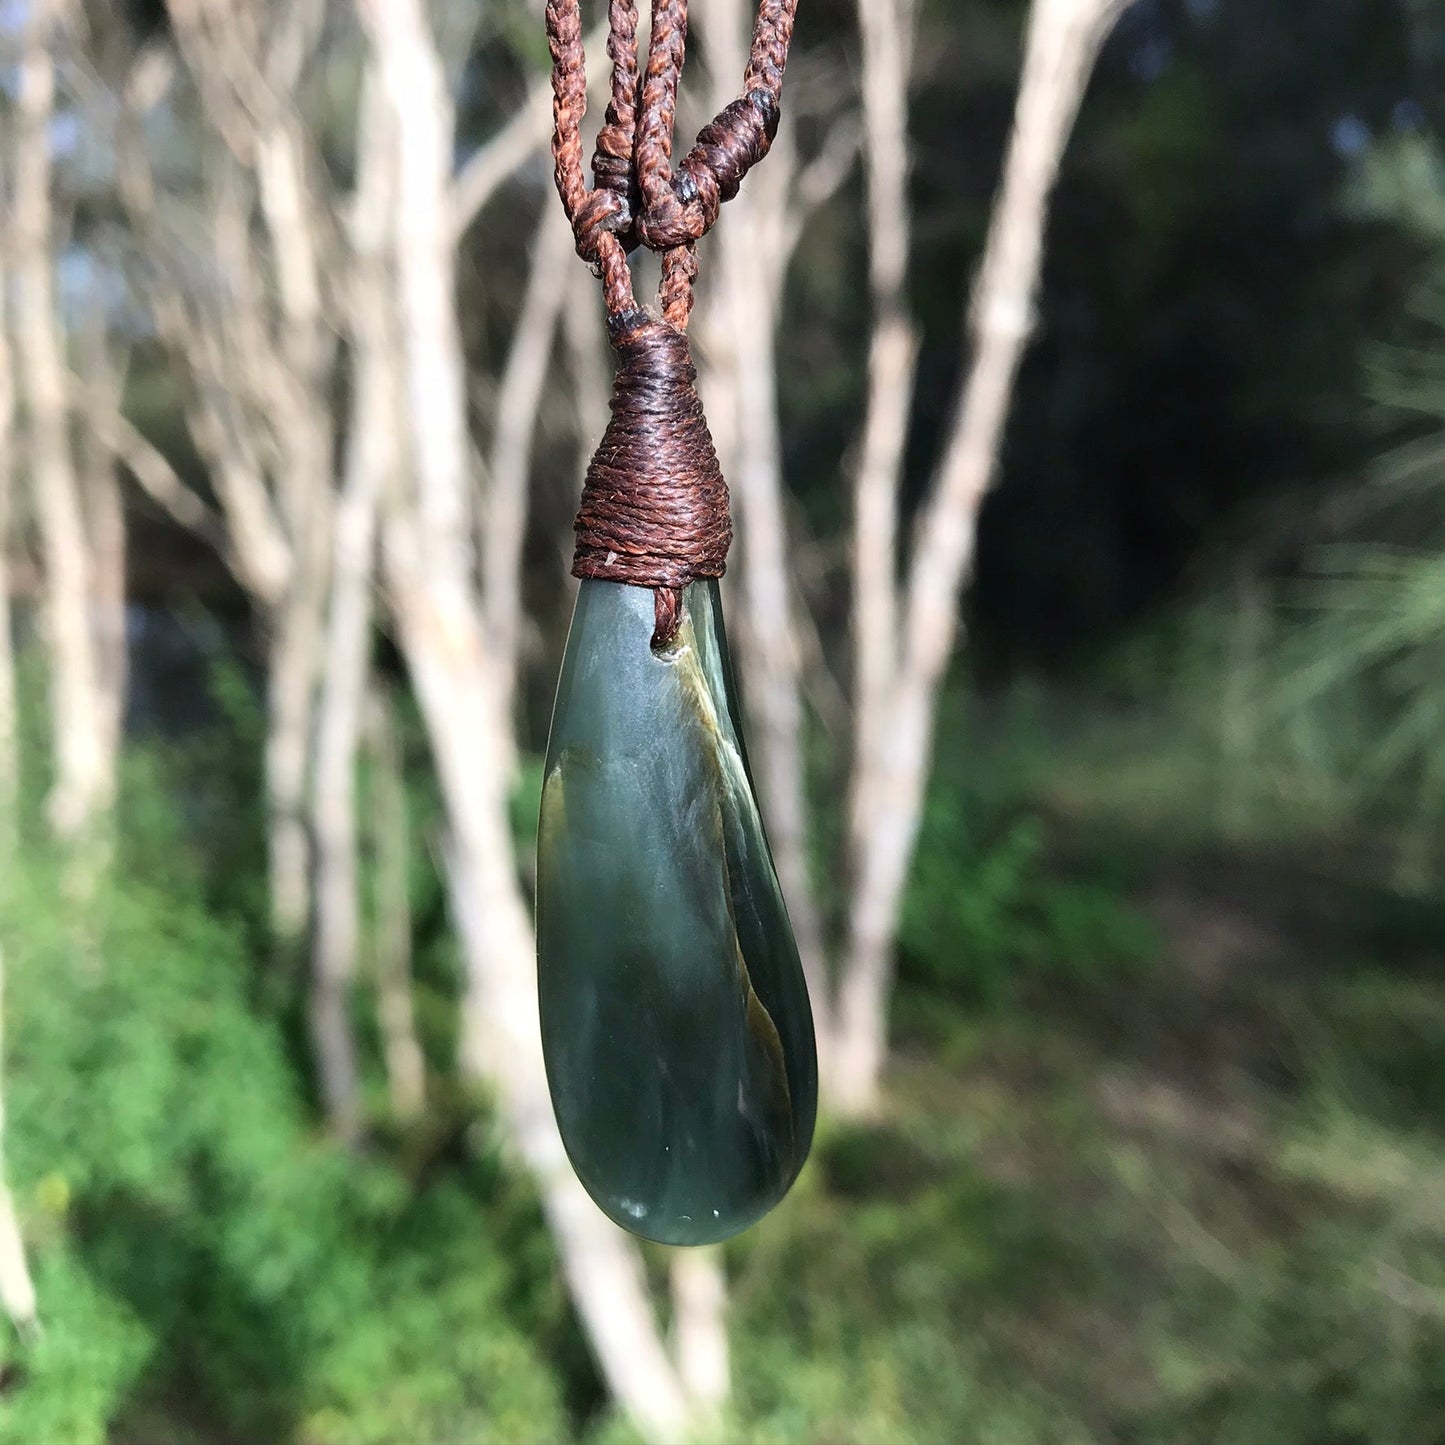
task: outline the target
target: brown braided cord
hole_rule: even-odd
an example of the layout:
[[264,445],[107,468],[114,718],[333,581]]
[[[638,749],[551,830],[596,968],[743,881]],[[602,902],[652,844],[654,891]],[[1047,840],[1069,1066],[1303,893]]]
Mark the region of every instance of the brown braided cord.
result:
[[[609,25],[608,56],[612,63],[612,94],[594,151],[593,170],[596,185],[614,192],[626,201],[629,217],[636,212],[638,197],[632,155],[636,118],[636,98],[638,74],[637,36],[638,16],[635,0],[609,0]],[[630,250],[636,239],[630,225],[623,240]]]
[[[770,149],[778,124],[781,90],[798,0],[760,0],[742,93],[704,128],[677,169],[671,164],[678,88],[685,55],[688,0],[653,0],[646,64],[639,70],[637,0],[608,0],[608,54],[612,64],[611,95],[594,153],[592,189],[584,179],[580,129],[587,102],[580,0],[546,0],[545,19],[553,65],[555,181],[581,255],[600,275],[618,362],[611,404],[613,416],[588,473],[578,517],[573,574],[654,588],[656,607],[655,645],[667,644],[678,630],[682,589],[697,577],[722,576],[731,535],[727,493],[697,396],[686,336],[698,266],[695,247],[750,170]],[[639,244],[662,253],[661,321],[638,309],[626,254]]]
[[677,92],[684,57],[687,26],[687,0],[655,0],[640,105],[636,0],[609,0],[609,57],[612,62],[612,93],[594,155],[595,188],[588,189],[583,174],[580,127],[586,108],[585,60],[579,0],[547,0],[545,18],[553,64],[555,173],[558,190],[575,233],[579,254],[602,272],[609,310],[614,316],[634,307],[613,269],[618,262],[607,237],[615,237],[624,251],[639,243],[662,253],[698,241],[714,225],[722,205],[736,194],[745,175],[770,149],[778,124],[783,79],[798,0],[760,0],[741,95],[706,125],[676,171],[671,164]]

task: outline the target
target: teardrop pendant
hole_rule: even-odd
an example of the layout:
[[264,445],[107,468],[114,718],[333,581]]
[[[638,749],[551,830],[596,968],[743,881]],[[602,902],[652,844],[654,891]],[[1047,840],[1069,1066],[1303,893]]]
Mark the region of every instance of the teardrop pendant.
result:
[[716,582],[706,578],[685,588],[681,625],[671,644],[653,649],[654,601],[651,590],[596,579],[581,582],[556,698],[545,769],[538,848],[537,907],[542,1038],[552,1098],[568,1155],[593,1200],[617,1223],[646,1238],[677,1246],[717,1242],[753,1224],[785,1195],[809,1151],[816,1113],[817,1067],[811,1012],[799,959],[748,774]]

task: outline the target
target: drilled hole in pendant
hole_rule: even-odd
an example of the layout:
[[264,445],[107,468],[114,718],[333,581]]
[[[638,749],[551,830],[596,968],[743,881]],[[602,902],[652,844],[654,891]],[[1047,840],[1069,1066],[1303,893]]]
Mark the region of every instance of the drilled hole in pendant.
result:
[[654,628],[650,645],[654,653],[664,657],[675,650],[683,616],[683,589],[672,587],[658,587],[653,589],[654,603]]

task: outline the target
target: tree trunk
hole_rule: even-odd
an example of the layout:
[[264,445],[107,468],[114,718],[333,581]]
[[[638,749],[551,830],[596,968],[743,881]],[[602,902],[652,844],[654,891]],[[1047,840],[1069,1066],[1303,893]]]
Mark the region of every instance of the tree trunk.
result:
[[[1049,197],[1090,70],[1124,0],[1035,0],[1030,12],[1013,129],[968,317],[972,352],[933,487],[922,509],[907,586],[890,646],[898,658],[886,707],[878,705],[868,758],[861,758],[852,820],[853,880],[842,985],[835,1103],[847,1113],[867,1112],[876,1106],[886,1049],[886,1007],[892,980],[892,940],[920,820],[930,764],[938,689],[954,643],[961,588],[972,565],[979,507],[994,475],[1017,370],[1031,329]],[[859,554],[859,583],[863,584],[865,563]]]
[[[274,619],[267,761],[271,803],[273,915],[279,939],[292,943],[304,933],[311,907],[311,844],[306,825],[306,801],[326,632],[327,593],[333,543],[332,458],[329,340],[322,318],[318,222],[308,187],[297,117],[284,110],[258,129],[255,151],[257,193],[270,242],[279,315],[279,358],[284,365],[284,383],[267,391],[259,377],[251,380],[256,393],[273,397],[280,452],[278,503],[291,541],[293,568],[289,587]],[[355,681],[354,673],[341,684],[350,690],[352,757],[359,716],[361,685]],[[341,625],[357,627],[353,616]]]
[[0,870],[18,843],[18,807],[19,767],[14,641],[9,572],[14,474],[14,391],[12,357],[8,325],[8,270],[0,265]]
[[[820,1065],[825,1075],[831,1046],[831,999],[821,915],[810,867],[801,659],[785,513],[774,340],[780,320],[783,279],[797,232],[789,223],[799,208],[795,156],[788,131],[774,143],[769,163],[735,199],[728,223],[715,238],[717,270],[705,312],[705,402],[713,411],[728,480],[738,505],[743,621],[739,658],[760,802],[812,1002]],[[705,25],[715,110],[732,100],[746,62],[750,17],[740,0],[710,0],[697,11]]]
[[5,972],[4,952],[0,949],[0,1303],[18,1330],[28,1332],[35,1328],[37,1321],[36,1292],[29,1272],[17,1215],[4,1171],[4,1061],[3,1038]]
[[267,721],[264,760],[267,802],[268,858],[272,923],[277,940],[288,947],[298,944],[305,932],[309,918],[311,849],[307,825],[307,789],[315,699],[324,629],[319,607],[295,583],[273,614],[268,642]]
[[[355,1142],[362,1128],[357,1051],[350,1019],[350,992],[355,979],[359,931],[356,795],[356,766],[371,648],[371,595],[378,501],[390,462],[389,378],[385,369],[359,360],[351,447],[343,493],[336,514],[331,598],[325,645],[325,665],[317,710],[315,765],[310,811],[314,851],[314,915],[310,1025],[324,1108],[333,1133],[344,1142]],[[379,374],[379,382],[364,376],[368,369]]]
[[[870,292],[874,316],[869,352],[864,422],[853,481],[853,753],[848,802],[848,858],[855,888],[866,869],[877,866],[884,849],[874,830],[897,747],[890,720],[898,661],[898,501],[913,392],[917,335],[904,307],[909,244],[907,105],[916,15],[914,0],[860,0],[858,11],[862,50],[861,76]],[[878,971],[890,948],[893,919],[875,906],[867,918],[850,917],[850,953],[840,973],[837,1044],[829,1067],[828,1091],[845,1116],[873,1103],[885,1044],[886,977]]]
[[725,372],[732,426],[722,437],[729,483],[738,503],[744,645],[739,649],[744,697],[750,724],[750,752],[756,764],[759,799],[814,1008],[821,1066],[826,1070],[831,1043],[829,988],[821,918],[810,867],[800,656],[784,508],[773,339],[778,319],[768,302],[769,281],[756,253],[755,197],[744,193],[735,202],[741,209],[717,238],[719,269],[713,296],[721,324],[709,338],[708,354],[717,359],[711,376]]
[[59,7],[54,0],[36,0],[29,13],[17,97],[18,119],[12,213],[15,238],[16,357],[27,405],[30,481],[45,573],[42,610],[50,656],[50,696],[55,756],[55,779],[48,807],[53,827],[62,838],[79,839],[108,807],[114,792],[114,758],[106,751],[95,642],[91,624],[91,571],[79,489],[67,428],[66,373],[52,272],[51,145]]
[[858,1117],[876,1110],[887,1049],[887,1005],[892,983],[893,941],[899,907],[917,833],[931,753],[934,694],[914,679],[900,680],[898,696],[886,719],[887,746],[875,758],[865,794],[867,813],[860,835],[861,849],[847,921],[848,933],[840,980],[832,1094],[833,1105],[843,1117]]
[[349,1016],[350,992],[356,976],[359,929],[356,768],[370,660],[378,512],[382,496],[397,474],[399,413],[395,401],[396,376],[387,303],[390,207],[394,193],[394,157],[386,115],[369,76],[361,104],[357,193],[351,219],[351,271],[346,299],[352,368],[351,422],[341,497],[334,513],[330,603],[317,719],[311,821],[315,855],[310,1024],[324,1107],[334,1135],[353,1143],[362,1129],[358,1053]]
[[126,528],[122,495],[114,453],[106,438],[116,430],[112,420],[121,416],[125,373],[111,358],[101,298],[95,296],[88,307],[81,338],[83,384],[80,394],[82,417],[81,453],[85,525],[91,562],[92,612],[102,744],[113,774],[122,738],[128,682],[128,642],[126,628]]
[[406,1124],[420,1117],[425,1105],[425,1060],[416,1032],[412,992],[409,824],[404,770],[393,718],[393,705],[389,693],[375,681],[368,695],[367,735],[371,764],[371,846],[374,880],[373,940],[378,1017],[392,1112],[398,1121]]
[[726,1321],[727,1299],[726,1276],[718,1248],[672,1250],[670,1257],[670,1277],[673,1307],[673,1342],[680,1377],[703,1425],[717,1423],[730,1395],[730,1361]]

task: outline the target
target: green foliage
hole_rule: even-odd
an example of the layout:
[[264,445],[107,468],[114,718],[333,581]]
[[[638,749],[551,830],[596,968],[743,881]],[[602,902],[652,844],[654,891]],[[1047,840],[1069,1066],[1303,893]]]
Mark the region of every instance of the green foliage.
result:
[[265,868],[264,703],[256,683],[230,654],[221,654],[206,669],[204,696],[187,702],[201,709],[201,719],[178,737],[158,738],[128,747],[124,752],[116,832],[118,859],[124,874],[200,893],[199,901],[245,932],[237,945],[260,956],[268,950],[269,922]]
[[915,862],[903,908],[898,937],[905,978],[993,1007],[1014,999],[1031,984],[1059,982],[1098,985],[1122,982],[1153,959],[1158,942],[1146,919],[1123,898],[1117,880],[1100,877],[1065,878],[1048,855],[1043,821],[1030,813],[990,817],[990,808],[977,796],[945,780],[932,787],[925,808]]
[[1437,1117],[1445,1043],[1445,1015],[1437,985],[1419,977],[1351,967],[1302,993],[1290,988],[1280,1000],[1288,1059],[1297,1077],[1298,1102],[1277,1112],[1278,1141],[1266,1166],[1284,1228],[1247,1264],[1240,1260],[1222,1279],[1195,1278],[1165,1313],[1168,1338],[1155,1346],[1158,1366],[1174,1397],[1160,1414],[1159,1441],[1268,1439],[1290,1445],[1435,1445],[1445,1438],[1445,1256],[1445,1144]]
[[1348,213],[1375,220],[1384,219],[1402,224],[1426,240],[1437,243],[1445,240],[1445,162],[1438,139],[1425,133],[1409,132],[1388,138],[1364,151],[1348,177],[1343,199]]
[[[514,1279],[501,1248],[509,1242],[531,1254],[545,1279],[547,1264],[532,1218],[523,1232],[501,1212],[479,1218],[478,1200],[453,1186],[433,1191],[396,1219],[375,1261],[373,1293],[368,1305],[379,1317],[372,1328],[336,1330],[318,1366],[320,1403],[307,1418],[299,1436],[310,1445],[380,1445],[399,1440],[523,1441],[562,1438],[570,1433],[562,1406],[559,1376],[545,1362],[538,1345],[554,1343],[562,1300],[554,1282],[530,1306],[544,1308],[541,1317],[519,1310]],[[532,1322],[531,1334],[518,1327],[517,1315]],[[481,1228],[495,1233],[490,1242],[479,1237]]]
[[999,1185],[986,1177],[953,1132],[915,1117],[910,1126],[837,1131],[819,1141],[811,1178],[795,1210],[758,1228],[741,1252],[734,1307],[741,1318],[735,1333],[741,1408],[750,1422],[748,1438],[766,1443],[816,1438],[851,1445],[909,1445],[954,1438],[1075,1445],[1094,1438],[1065,1402],[1051,1398],[1031,1380],[1010,1376],[983,1321],[1001,1312],[1032,1308],[1041,1289],[1059,1287],[1078,1263],[1028,1191]]
[[318,1142],[280,1032],[248,1000],[248,966],[236,930],[205,910],[197,890],[118,877],[77,908],[47,858],[33,855],[7,882],[0,925],[8,966],[8,1159],[25,1229],[32,1242],[45,1331],[31,1347],[11,1345],[20,1373],[0,1422],[0,1440],[232,1437],[338,1442],[420,1439],[512,1440],[565,1434],[556,1377],[542,1362],[538,1346],[557,1330],[559,1303],[535,1207],[492,1161],[482,1160],[423,1184],[380,1160],[355,1159]]
[[[1211,828],[1233,840],[1297,839],[1303,834],[1353,853],[1357,865],[1423,894],[1439,886],[1445,864],[1439,841],[1445,816],[1445,754],[1438,745],[1445,719],[1445,510],[1445,373],[1439,361],[1445,333],[1445,270],[1415,288],[1396,341],[1370,350],[1366,377],[1388,445],[1362,481],[1340,489],[1335,506],[1339,518],[1325,538],[1312,537],[1289,577],[1270,578],[1268,562],[1246,554],[1230,560],[1229,577],[1172,619],[1153,624],[1111,667],[1129,712],[1104,740],[1094,765],[1104,775],[1121,811],[1148,811],[1174,827]],[[1422,173],[1402,164],[1417,148],[1390,150],[1385,173],[1399,181]]]
[[1179,1304],[1203,1314],[1187,1337],[1159,1348],[1158,1366],[1179,1397],[1160,1413],[1147,1439],[1160,1445],[1187,1445],[1206,1440],[1268,1440],[1283,1445],[1437,1445],[1445,1436],[1445,1328],[1436,1306],[1442,1282],[1438,1247],[1382,1254],[1377,1241],[1355,1228],[1327,1226],[1309,1232],[1232,1299],[1219,1299],[1219,1292],[1198,1290]]

